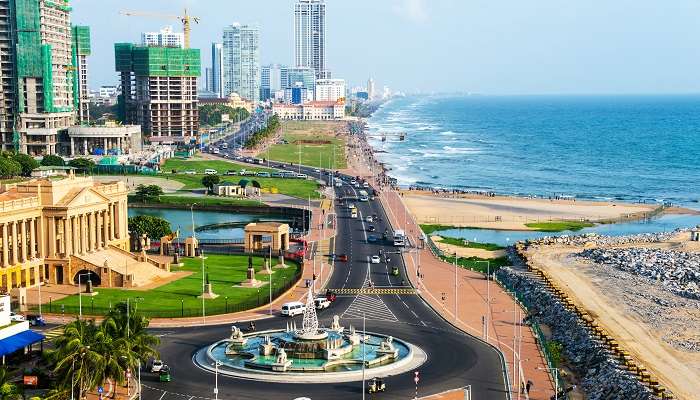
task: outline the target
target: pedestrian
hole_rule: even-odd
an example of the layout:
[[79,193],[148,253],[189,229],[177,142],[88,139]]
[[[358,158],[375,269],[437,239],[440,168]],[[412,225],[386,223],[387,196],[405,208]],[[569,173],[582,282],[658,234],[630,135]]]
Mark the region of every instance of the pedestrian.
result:
[[533,385],[534,385],[532,381],[530,380],[528,380],[525,387],[526,394],[530,395],[529,394],[529,392]]

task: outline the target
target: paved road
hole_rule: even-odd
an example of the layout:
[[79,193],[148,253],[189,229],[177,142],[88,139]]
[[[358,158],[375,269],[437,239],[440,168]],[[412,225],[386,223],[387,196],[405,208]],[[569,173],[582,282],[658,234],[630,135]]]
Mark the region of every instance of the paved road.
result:
[[[474,400],[502,400],[507,398],[500,360],[495,350],[481,342],[455,329],[443,320],[416,295],[360,295],[339,296],[330,308],[319,313],[320,323],[329,327],[333,314],[341,315],[341,325],[361,327],[364,315],[368,331],[381,332],[410,342],[422,348],[428,355],[428,361],[419,368],[421,377],[418,394],[422,396],[472,384]],[[348,254],[349,262],[337,262],[328,286],[332,288],[360,288],[369,286],[395,288],[402,288],[402,280],[408,283],[402,257],[392,243],[380,241],[385,228],[391,232],[379,201],[362,202],[346,199],[354,203],[361,218],[352,219],[346,206],[335,204],[338,223],[338,237],[335,250],[337,254]],[[161,351],[165,360],[173,369],[173,383],[160,383],[152,374],[143,374],[144,391],[143,399],[151,400],[213,398],[214,375],[201,370],[190,360],[196,351],[230,334],[230,325],[215,327],[155,331],[162,339]],[[322,385],[262,383],[219,376],[219,399],[291,399],[304,396],[314,399],[356,399],[361,397],[361,382]],[[386,378],[388,391],[379,396],[389,399],[406,399],[414,397],[415,387],[412,373]],[[286,319],[276,318],[255,322],[259,330],[285,327]],[[347,185],[336,189],[337,198],[357,198],[357,189]],[[372,223],[376,229],[375,233],[368,233],[369,224],[365,218],[371,215],[379,216],[379,220]],[[382,249],[382,255],[380,264],[370,264],[370,257]],[[367,242],[368,234],[376,234],[380,240],[371,244]],[[395,277],[390,274],[392,265],[400,268],[400,276]],[[302,168],[302,172],[313,176],[314,169]],[[297,316],[297,325],[301,327],[301,316]],[[230,321],[241,326],[244,321]]]

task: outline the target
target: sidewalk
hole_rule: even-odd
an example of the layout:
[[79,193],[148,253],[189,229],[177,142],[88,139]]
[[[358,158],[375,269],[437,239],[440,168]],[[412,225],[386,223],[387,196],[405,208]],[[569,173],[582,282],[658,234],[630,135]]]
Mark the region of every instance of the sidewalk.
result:
[[[456,274],[454,266],[437,259],[427,247],[423,249],[414,248],[404,256],[410,280],[420,291],[423,298],[447,319],[464,331],[486,341],[485,331],[488,330],[488,342],[502,351],[508,366],[509,378],[514,389],[513,398],[517,398],[517,379],[514,384],[513,360],[514,356],[513,348],[520,347],[522,372],[515,371],[523,384],[529,380],[534,382],[529,394],[529,399],[540,400],[548,400],[554,394],[553,383],[548,372],[544,369],[547,365],[538,347],[533,334],[529,327],[520,323],[525,314],[524,310],[519,310],[512,297],[495,282],[487,282],[483,274],[457,267]],[[421,232],[397,193],[393,191],[386,191],[380,196],[393,227],[397,229],[404,229],[412,244],[420,243]],[[514,346],[519,329],[522,337],[520,345]],[[485,302],[489,294],[491,306],[490,311]],[[488,328],[484,327],[488,312]],[[418,272],[421,272],[422,279],[418,279]],[[457,309],[457,317],[455,320],[455,305]],[[457,290],[455,290],[455,277],[457,281]]]

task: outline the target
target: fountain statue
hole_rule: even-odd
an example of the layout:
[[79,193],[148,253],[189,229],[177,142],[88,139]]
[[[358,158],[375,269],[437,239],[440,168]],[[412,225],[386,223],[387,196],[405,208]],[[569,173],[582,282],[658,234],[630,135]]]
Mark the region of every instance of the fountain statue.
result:
[[226,354],[230,355],[233,354],[238,354],[240,350],[244,348],[248,341],[247,337],[244,337],[243,333],[237,326],[233,325],[231,328],[231,333],[230,340],[229,344],[226,349]]
[[339,316],[338,315],[334,315],[333,320],[331,326],[331,330],[341,334],[343,333],[344,329],[341,325],[340,327],[339,318]]

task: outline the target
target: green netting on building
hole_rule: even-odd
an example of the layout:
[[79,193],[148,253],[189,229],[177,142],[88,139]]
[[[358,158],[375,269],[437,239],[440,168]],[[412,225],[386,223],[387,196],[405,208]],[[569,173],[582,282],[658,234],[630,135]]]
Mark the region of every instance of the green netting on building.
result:
[[133,71],[136,76],[147,76],[176,77],[180,76],[197,77],[201,75],[201,68],[200,53],[199,49],[165,48],[167,47],[142,47],[121,43],[115,44],[115,56],[116,70],[120,72]]
[[17,44],[16,49],[18,78],[31,77],[42,77],[43,67],[41,55],[40,12],[39,0],[20,0],[15,2],[15,14],[17,29]]
[[132,70],[132,50],[134,47],[134,45],[130,43],[115,43],[114,47],[115,49],[115,68],[117,72],[128,72]]
[[52,49],[50,44],[41,45],[41,58],[43,66],[43,92],[44,110],[47,112],[54,112],[54,103],[53,82],[52,59]]
[[[45,5],[48,7],[56,8],[57,9],[68,12],[72,11],[72,7],[70,5],[70,0],[45,0]],[[22,1],[24,0],[19,0]]]
[[90,26],[73,26],[72,29],[73,40],[73,44],[77,54],[82,55],[91,55],[91,43]]

